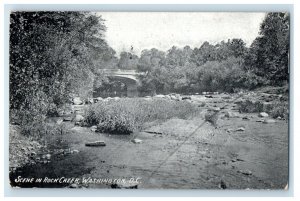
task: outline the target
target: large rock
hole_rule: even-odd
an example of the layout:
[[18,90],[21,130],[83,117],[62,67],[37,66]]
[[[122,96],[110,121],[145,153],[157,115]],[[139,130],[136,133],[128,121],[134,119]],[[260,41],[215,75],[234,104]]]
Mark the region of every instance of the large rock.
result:
[[80,151],[75,149],[71,151],[71,154],[78,154],[79,152]]
[[193,99],[189,96],[186,96],[182,97],[182,100],[189,100]]
[[174,95],[169,95],[171,100],[180,100]]
[[136,144],[138,144],[142,143],[142,140],[135,138],[137,139],[133,139],[132,142]]
[[236,172],[243,174],[247,176],[249,176],[253,174],[250,170],[239,170]]
[[261,119],[257,119],[256,122],[264,122],[266,120],[262,118]]
[[245,120],[249,121],[251,119],[247,116],[242,117],[243,120]]
[[64,117],[63,120],[64,121],[72,121],[72,117],[70,116],[66,116],[68,117]]
[[268,117],[269,115],[265,112],[261,112],[260,114],[259,112],[259,117]]
[[180,99],[180,95],[178,94],[169,94],[170,99],[172,100],[179,101]]
[[97,126],[93,126],[89,129],[91,129],[91,131],[96,132],[97,130]]
[[94,103],[94,99],[93,98],[89,98],[88,101],[89,104],[93,104]]
[[78,114],[77,114],[73,120],[75,122],[80,122],[84,120],[84,117],[82,115]]
[[85,146],[96,147],[102,146],[106,146],[105,142],[103,141],[96,141],[94,142],[89,142],[85,143]]
[[51,158],[51,154],[46,154],[45,157],[46,159],[50,160]]
[[59,117],[65,116],[64,115],[64,110],[60,108],[58,110],[57,108],[57,113]]
[[83,102],[80,97],[75,97],[73,100],[73,104],[75,105],[79,105],[83,104]]
[[59,125],[65,120],[62,118],[58,118],[60,119],[57,119],[56,123]]
[[240,127],[235,130],[237,131],[245,131],[245,128],[244,127]]

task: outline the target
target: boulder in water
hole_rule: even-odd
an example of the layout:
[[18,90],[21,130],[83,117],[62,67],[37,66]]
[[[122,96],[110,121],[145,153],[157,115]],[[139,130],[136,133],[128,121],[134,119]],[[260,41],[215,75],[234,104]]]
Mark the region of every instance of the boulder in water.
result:
[[72,117],[70,116],[66,117],[65,118],[64,116],[63,121],[72,121]]
[[250,170],[238,170],[238,174],[239,173],[249,176],[253,174]]
[[78,114],[77,114],[73,120],[75,122],[80,122],[84,120],[84,117],[82,115]]
[[89,128],[91,128],[91,131],[96,132],[97,130],[97,126],[95,125]]
[[132,142],[136,144],[138,144],[142,143],[142,140],[135,138],[137,139],[133,139]]
[[103,141],[94,141],[96,142],[91,142],[85,143],[85,146],[91,146],[95,147],[100,146],[106,146],[105,142]]
[[51,156],[51,154],[46,154],[45,157],[47,160],[50,160]]
[[268,117],[269,115],[265,112],[261,112],[260,114],[259,112],[259,117]]
[[79,150],[75,150],[77,149],[73,150],[72,149],[71,154],[75,154],[79,153]]
[[245,131],[245,128],[244,127],[240,127],[235,130],[237,131]]
[[73,100],[73,104],[75,105],[79,105],[83,104],[83,101],[79,98],[81,97],[75,97]]
[[189,96],[186,96],[182,97],[182,100],[191,100],[191,97]]
[[56,122],[59,126],[64,120],[63,118],[59,118]]
[[176,96],[174,95],[169,95],[170,99],[173,100],[177,100]]

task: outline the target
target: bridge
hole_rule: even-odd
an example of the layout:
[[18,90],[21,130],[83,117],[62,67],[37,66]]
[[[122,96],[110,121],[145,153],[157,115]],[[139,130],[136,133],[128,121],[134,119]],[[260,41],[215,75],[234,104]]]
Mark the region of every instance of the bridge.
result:
[[127,78],[135,81],[138,82],[138,75],[141,75],[145,73],[136,72],[138,71],[134,70],[129,70],[113,69],[102,69],[102,74],[103,72],[106,76],[119,77]]
[[144,73],[137,72],[136,70],[132,70],[114,69],[102,69],[98,71],[99,74],[103,74],[111,79],[119,81],[125,84],[127,89],[127,96],[129,97],[133,97],[138,96],[138,92],[137,88],[139,81],[138,75],[143,75]]

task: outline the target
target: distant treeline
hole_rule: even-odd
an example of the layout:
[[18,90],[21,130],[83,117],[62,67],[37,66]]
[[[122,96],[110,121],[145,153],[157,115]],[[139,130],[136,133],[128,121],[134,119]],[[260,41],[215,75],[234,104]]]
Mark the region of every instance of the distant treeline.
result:
[[134,69],[147,73],[141,77],[142,83],[139,89],[143,92],[166,93],[174,92],[181,93],[185,93],[207,91],[220,91],[233,92],[240,89],[253,89],[260,86],[269,85],[279,86],[288,82],[289,54],[289,15],[286,13],[268,13],[260,26],[260,31],[257,37],[253,42],[250,47],[246,47],[246,45],[242,39],[228,39],[228,41],[222,41],[214,45],[208,42],[204,42],[200,47],[192,49],[188,46],[180,48],[174,46],[166,52],[154,48],[149,50],[143,50],[140,57],[130,52],[122,52],[119,59],[111,55],[114,61],[109,63],[105,68]]

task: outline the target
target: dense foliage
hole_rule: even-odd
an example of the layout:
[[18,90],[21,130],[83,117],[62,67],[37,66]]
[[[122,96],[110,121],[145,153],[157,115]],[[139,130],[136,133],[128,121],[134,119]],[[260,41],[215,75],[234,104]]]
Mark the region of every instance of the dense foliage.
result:
[[213,45],[208,42],[204,42],[199,48],[192,49],[188,46],[181,48],[173,47],[165,53],[156,49],[146,50],[142,51],[137,67],[138,70],[147,73],[141,77],[142,81],[140,88],[140,92],[165,93],[175,92],[182,93],[192,93],[206,91],[234,92],[240,89],[252,89],[266,85],[275,85],[280,86],[288,82],[289,54],[289,15],[286,13],[268,13],[260,26],[260,31],[259,35],[248,48],[242,39],[233,39],[221,42]]
[[289,58],[290,44],[289,15],[286,13],[268,13],[265,18],[260,27],[260,36],[258,36],[252,44],[249,50],[249,53],[246,57],[246,63],[249,69],[253,70],[257,75],[263,77],[267,84],[276,85],[280,85],[288,81],[289,77],[288,75],[289,71]]
[[49,110],[69,101],[71,96],[75,94],[84,96],[92,92],[95,66],[94,67],[92,57],[96,54],[106,51],[107,45],[102,39],[105,29],[101,17],[89,13],[73,12],[12,12],[10,16],[10,94],[10,101],[11,117],[16,110],[21,124],[27,124],[27,122],[42,121]]

